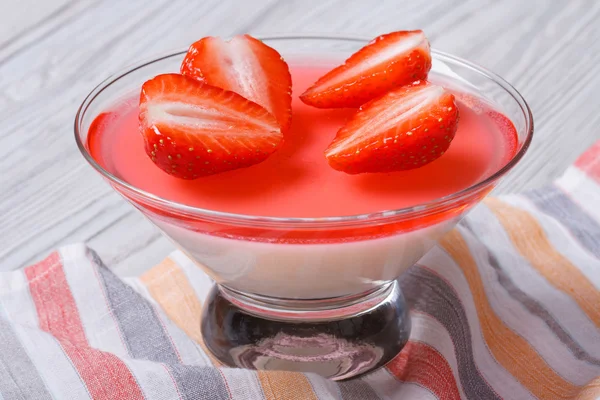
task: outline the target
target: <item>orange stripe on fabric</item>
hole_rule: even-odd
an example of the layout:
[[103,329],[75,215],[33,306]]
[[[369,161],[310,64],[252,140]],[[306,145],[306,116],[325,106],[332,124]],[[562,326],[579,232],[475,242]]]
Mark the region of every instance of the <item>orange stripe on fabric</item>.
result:
[[265,400],[318,400],[318,399],[309,381],[304,375],[295,372],[279,371],[257,371],[257,376],[265,396]]
[[460,396],[459,391],[450,366],[446,360],[439,352],[428,345],[420,342],[409,341],[400,354],[387,364],[386,367],[398,380],[405,382],[412,382],[420,385],[428,389],[432,392],[441,400],[459,400]]
[[509,205],[496,199],[490,199],[485,202],[504,227],[519,253],[550,283],[573,298],[578,305],[595,325],[600,327],[600,293],[581,271],[573,265],[555,249],[547,238],[543,229],[528,212]]
[[165,260],[142,275],[140,279],[147,288],[150,294],[162,308],[168,317],[186,333],[191,338],[199,344],[215,366],[223,366],[212,354],[207,348],[204,343],[201,332],[201,326],[202,306],[187,278],[185,274],[177,264],[171,258],[166,258]]
[[600,399],[600,376],[587,383],[580,391],[576,397],[576,400],[596,400]]
[[567,382],[552,369],[531,346],[526,340],[507,327],[499,317],[494,312],[487,298],[481,278],[476,264],[465,241],[457,230],[453,230],[443,238],[440,244],[460,266],[467,281],[473,297],[479,321],[484,339],[491,352],[498,362],[531,392],[540,399],[571,399],[577,394],[579,387]]

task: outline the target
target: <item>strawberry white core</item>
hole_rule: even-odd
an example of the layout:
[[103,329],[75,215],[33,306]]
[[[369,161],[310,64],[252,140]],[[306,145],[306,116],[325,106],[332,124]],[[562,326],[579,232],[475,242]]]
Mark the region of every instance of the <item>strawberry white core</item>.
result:
[[184,103],[182,102],[156,102],[146,104],[146,119],[150,124],[161,123],[183,126],[195,129],[203,130],[211,130],[213,134],[231,134],[240,133],[239,125],[241,123],[248,128],[243,130],[245,134],[253,133],[259,135],[277,131],[278,127],[267,123],[264,120],[253,118],[249,115],[238,111],[234,109],[221,106],[217,103],[209,102],[205,105]]
[[[235,91],[241,94],[250,100],[260,104],[263,99],[262,96],[268,86],[268,78],[265,73],[252,49],[245,38],[241,37],[234,37],[228,43],[221,39],[217,39],[215,45],[219,46],[222,57],[219,61],[222,69],[229,77],[229,82],[235,82],[237,87]],[[271,98],[267,108],[272,113]]]
[[428,85],[416,90],[408,95],[396,92],[390,92],[371,106],[369,110],[369,115],[375,115],[375,118],[364,119],[352,134],[334,143],[329,149],[326,154],[328,157],[342,152],[346,149],[354,147],[375,137],[379,138],[382,132],[390,131],[390,137],[385,137],[382,139],[384,143],[389,139],[395,139],[399,132],[393,133],[393,128],[405,122],[410,120],[424,109],[437,102],[445,94],[445,90],[441,87],[432,85]]
[[337,75],[333,79],[329,80],[317,89],[324,90],[337,85],[354,76],[358,76],[362,75],[367,71],[395,59],[403,54],[407,53],[417,48],[429,49],[429,44],[425,35],[423,32],[415,32],[406,38],[406,36],[398,38],[396,41],[389,43],[386,48],[376,53],[376,55],[367,58]]

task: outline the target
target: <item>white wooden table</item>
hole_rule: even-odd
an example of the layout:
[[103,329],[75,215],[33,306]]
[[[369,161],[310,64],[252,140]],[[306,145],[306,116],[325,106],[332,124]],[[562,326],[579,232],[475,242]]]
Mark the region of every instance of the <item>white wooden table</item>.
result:
[[434,47],[470,59],[497,72],[515,85],[529,102],[534,113],[536,132],[532,150],[497,190],[515,191],[542,185],[552,180],[588,146],[600,137],[600,0],[508,0],[504,1],[484,0],[447,1],[437,0],[386,1],[382,0],[107,0],[0,0],[0,270],[6,270],[28,265],[62,244],[84,241],[97,250],[106,263],[122,274],[134,273],[160,260],[172,249],[172,245],[137,212],[114,193],[78,153],[73,137],[73,120],[76,109],[87,93],[110,73],[137,60],[176,48],[183,48],[204,35],[218,35],[303,32],[343,33],[371,37],[391,30],[423,28]]

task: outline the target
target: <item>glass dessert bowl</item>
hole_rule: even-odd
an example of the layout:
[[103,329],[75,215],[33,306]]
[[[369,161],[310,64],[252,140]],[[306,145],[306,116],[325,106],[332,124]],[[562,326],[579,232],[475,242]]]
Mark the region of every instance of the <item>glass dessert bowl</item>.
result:
[[[402,349],[410,334],[410,319],[396,278],[416,262],[475,205],[492,190],[501,178],[518,163],[528,148],[533,132],[532,116],[526,102],[514,88],[494,74],[459,58],[432,50],[433,64],[429,80],[451,87],[465,110],[487,116],[484,122],[493,125],[489,133],[499,141],[477,140],[481,124],[467,127],[453,150],[421,171],[349,178],[337,171],[327,171],[335,179],[348,179],[348,186],[339,186],[332,202],[320,199],[318,193],[321,186],[326,194],[329,175],[316,175],[301,187],[303,181],[292,182],[287,196],[277,200],[288,205],[271,211],[269,194],[247,206],[245,214],[242,198],[221,200],[219,191],[210,192],[202,206],[169,195],[169,190],[179,191],[179,183],[153,187],[161,178],[147,177],[145,172],[136,175],[136,165],[146,162],[146,158],[120,168],[109,153],[105,158],[93,140],[95,130],[94,121],[117,103],[134,111],[129,121],[134,124],[140,87],[147,80],[161,73],[176,72],[186,51],[181,51],[135,66],[110,77],[91,92],[80,107],[75,122],[76,141],[84,157],[109,183],[113,188],[140,211],[216,282],[204,305],[202,331],[207,348],[225,365],[259,369],[277,369],[314,372],[336,380],[357,376],[385,364]],[[368,41],[361,39],[309,36],[261,37],[265,43],[279,51],[303,82],[305,74],[312,80],[322,71],[340,63]],[[228,175],[199,178],[195,191],[230,179],[233,185],[270,175],[280,167],[276,159]],[[507,120],[511,121],[512,140],[499,132]],[[426,180],[425,190],[411,197],[411,189]],[[112,149],[116,152],[131,142],[122,141]],[[378,186],[394,189],[394,193],[375,190]],[[303,119],[318,119],[320,114],[316,111]],[[307,65],[316,70],[314,76],[304,70]],[[444,170],[456,170],[455,175],[443,175]],[[342,120],[347,117],[341,110],[336,118]],[[312,147],[325,149],[314,140]],[[311,207],[321,210],[313,216]],[[184,192],[188,197],[199,191]],[[314,202],[308,194],[315,191]],[[220,208],[219,200],[228,205]]]

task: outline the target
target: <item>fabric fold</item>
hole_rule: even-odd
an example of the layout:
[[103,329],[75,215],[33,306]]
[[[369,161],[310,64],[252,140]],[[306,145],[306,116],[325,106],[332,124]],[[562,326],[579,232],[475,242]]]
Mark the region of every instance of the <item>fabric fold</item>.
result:
[[21,270],[0,273],[0,399],[144,399],[148,400],[191,399],[426,399],[600,399],[600,210],[600,142],[592,147],[552,185],[520,194],[488,199],[474,210],[427,255],[398,279],[412,311],[413,328],[408,344],[400,354],[386,366],[363,377],[345,382],[332,382],[316,375],[279,371],[255,371],[225,368],[206,350],[200,332],[202,304],[211,284],[210,278],[178,251],[140,276],[120,279],[84,244],[69,245],[50,254],[45,260]]

